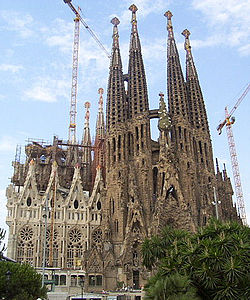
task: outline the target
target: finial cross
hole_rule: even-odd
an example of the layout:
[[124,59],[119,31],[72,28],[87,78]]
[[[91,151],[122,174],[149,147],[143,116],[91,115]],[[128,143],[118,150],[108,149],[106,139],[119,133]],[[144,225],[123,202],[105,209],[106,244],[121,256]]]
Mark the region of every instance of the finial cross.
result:
[[120,23],[119,19],[117,17],[113,17],[115,18],[112,18],[111,23],[115,26],[119,25]]
[[169,11],[165,12],[164,16],[167,17],[168,20],[172,20],[171,19],[173,15],[171,12],[172,11],[167,10]]

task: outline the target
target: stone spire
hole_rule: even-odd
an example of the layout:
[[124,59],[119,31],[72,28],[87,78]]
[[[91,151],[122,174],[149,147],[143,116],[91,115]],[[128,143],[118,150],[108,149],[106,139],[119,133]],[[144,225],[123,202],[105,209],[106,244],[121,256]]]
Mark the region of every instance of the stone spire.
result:
[[89,110],[90,106],[90,102],[85,102],[85,108],[86,110],[85,115],[85,119],[83,136],[82,140],[83,150],[82,162],[88,164],[91,162],[91,138],[89,124],[89,120],[90,114]]
[[104,92],[103,88],[99,88],[98,90],[99,96],[100,94],[99,100],[99,104],[97,120],[96,125],[96,133],[94,147],[94,159],[93,166],[92,175],[93,182],[95,179],[97,170],[97,167],[102,168],[103,177],[104,177],[104,173],[103,169],[105,166],[105,160],[104,162],[105,156],[104,157],[105,151],[104,150],[105,126],[104,122],[103,101],[103,96],[102,96]]
[[172,13],[168,10],[164,15],[167,19],[167,29],[168,33],[167,50],[167,88],[168,92],[169,112],[172,119],[174,115],[176,118],[180,117],[188,120],[188,105],[186,89],[183,75],[180,62],[179,56],[174,37],[172,22],[171,17],[172,19]]
[[149,110],[147,89],[146,78],[142,56],[141,49],[140,41],[138,33],[136,15],[137,8],[134,4],[129,7],[129,9],[132,13],[132,17],[131,22],[132,25],[130,43],[129,57],[128,72],[128,81],[129,115],[129,119],[136,115],[146,112]]
[[110,21],[114,25],[113,30],[113,38],[112,55],[110,67],[109,80],[108,84],[107,107],[107,131],[110,131],[112,127],[116,124],[124,121],[125,117],[124,109],[125,105],[124,106],[125,100],[125,91],[123,78],[122,65],[120,53],[119,44],[118,24],[120,23],[119,19],[115,17]]
[[100,94],[98,105],[98,114],[96,124],[96,139],[103,139],[105,134],[104,114],[103,109],[103,96],[102,96],[104,92],[103,88],[99,88],[98,90],[99,96]]
[[190,111],[190,120],[193,126],[198,129],[200,128],[208,132],[209,131],[205,106],[202,93],[200,86],[197,72],[194,63],[191,51],[191,47],[189,37],[190,33],[186,28],[182,33],[185,37],[185,42],[184,47],[186,51],[186,77],[188,96]]

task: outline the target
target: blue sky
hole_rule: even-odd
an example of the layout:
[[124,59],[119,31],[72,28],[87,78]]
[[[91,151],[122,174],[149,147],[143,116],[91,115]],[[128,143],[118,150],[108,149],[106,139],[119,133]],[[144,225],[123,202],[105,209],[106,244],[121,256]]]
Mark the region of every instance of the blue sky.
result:
[[[68,135],[70,94],[71,84],[73,32],[74,25],[72,12],[62,0],[16,0],[8,1],[0,0],[0,33],[1,39],[0,50],[1,54],[0,59],[0,118],[1,122],[0,133],[0,227],[6,228],[5,222],[6,208],[5,190],[10,181],[13,170],[11,166],[17,144],[24,146],[28,138],[41,139],[51,142],[54,134],[66,140]],[[172,10],[174,31],[185,75],[185,54],[183,49],[184,37],[180,34],[186,27],[191,33],[190,40],[207,110],[215,157],[219,158],[220,164],[226,163],[228,172],[231,176],[231,165],[225,130],[220,137],[216,131],[216,126],[224,117],[224,108],[227,104],[231,109],[243,91],[249,81],[250,53],[250,2],[246,0],[153,0],[139,0],[134,2],[138,8],[137,16],[147,78],[150,104],[150,108],[158,108],[159,91],[166,93],[166,18],[162,15],[168,10]],[[93,136],[98,103],[98,88],[103,87],[106,93],[109,63],[108,59],[83,26],[80,35],[80,45],[77,116],[77,137],[81,141],[84,119],[84,102],[91,101],[91,112],[90,121]],[[73,0],[73,5],[81,7],[83,18],[96,33],[105,46],[110,52],[112,40],[112,31],[111,18],[117,16],[120,20],[119,31],[124,73],[126,73],[127,68],[131,13],[127,10],[133,1],[121,0],[84,0]],[[235,113],[236,122],[233,127],[239,162],[244,196],[249,221],[250,223],[250,187],[249,183],[250,171],[250,157],[249,153],[250,141],[249,119],[250,111],[250,92]]]

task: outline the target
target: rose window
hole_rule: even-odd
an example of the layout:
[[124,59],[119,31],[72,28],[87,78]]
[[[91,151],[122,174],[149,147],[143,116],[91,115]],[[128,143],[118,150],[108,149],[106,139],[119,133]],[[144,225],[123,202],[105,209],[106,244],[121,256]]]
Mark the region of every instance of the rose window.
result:
[[20,232],[20,236],[22,240],[27,241],[31,240],[33,236],[33,231],[32,229],[28,227],[25,227],[21,229]]
[[[46,240],[50,240],[51,236],[51,230],[49,229],[47,229],[46,234]],[[58,232],[55,230],[54,229],[53,240],[56,240],[58,236]]]
[[81,232],[77,229],[72,229],[69,234],[70,241],[74,243],[79,242],[81,239]]
[[97,229],[93,234],[92,236],[93,240],[94,243],[99,244],[102,242],[102,233],[101,229]]

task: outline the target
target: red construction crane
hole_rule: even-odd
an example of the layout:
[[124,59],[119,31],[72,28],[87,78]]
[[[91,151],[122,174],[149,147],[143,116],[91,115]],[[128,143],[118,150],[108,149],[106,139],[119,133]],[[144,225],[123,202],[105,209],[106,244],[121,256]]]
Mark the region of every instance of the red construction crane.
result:
[[232,128],[232,124],[234,124],[235,120],[235,119],[232,115],[236,110],[249,91],[250,89],[250,83],[249,83],[243,93],[238,100],[229,114],[226,106],[225,109],[225,120],[221,123],[218,125],[217,129],[221,135],[223,127],[226,125],[227,134],[230,154],[232,166],[235,188],[237,205],[240,216],[244,225],[247,225],[247,221],[246,216],[245,207],[240,176],[239,166],[237,158],[236,148],[234,140]]

